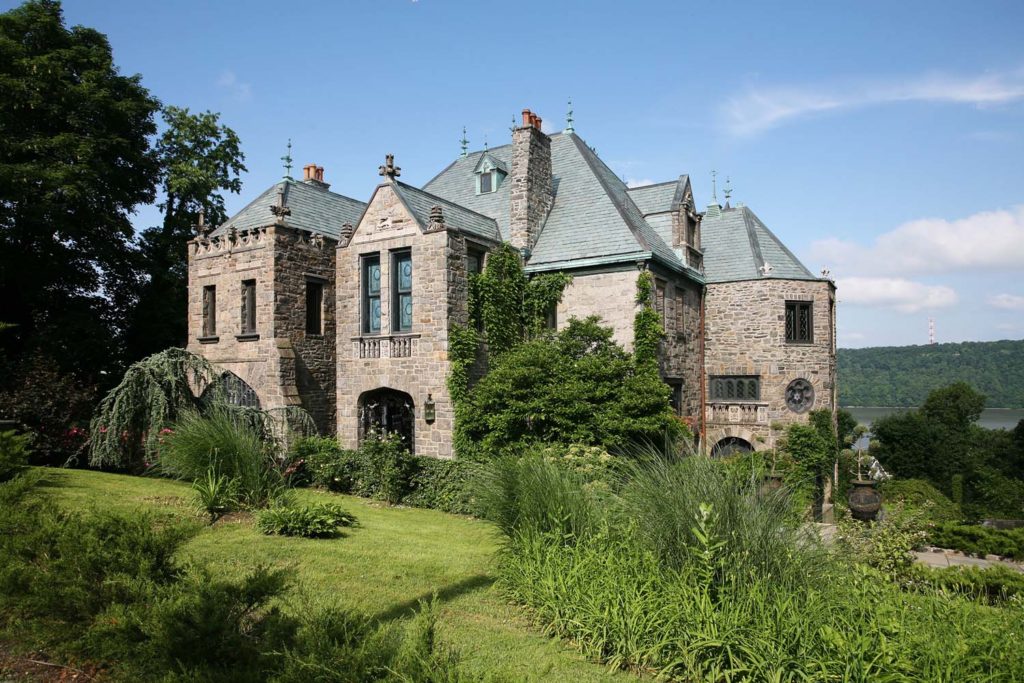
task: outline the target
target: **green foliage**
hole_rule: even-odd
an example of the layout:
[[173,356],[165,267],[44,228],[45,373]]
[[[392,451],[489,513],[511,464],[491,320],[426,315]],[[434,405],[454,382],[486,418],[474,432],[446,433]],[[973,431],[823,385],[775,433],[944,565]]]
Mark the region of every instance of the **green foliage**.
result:
[[257,518],[257,526],[263,533],[312,538],[327,538],[339,536],[341,527],[354,526],[356,518],[343,510],[339,505],[328,503],[320,503],[306,506],[277,506],[261,511]]
[[986,395],[990,406],[1009,408],[1024,408],[1024,340],[1009,341],[952,343],[920,346],[837,349],[840,405],[914,407],[921,406],[930,392],[956,382],[967,382],[978,391]]
[[290,453],[290,458],[293,463],[302,463],[314,484],[333,491],[345,493],[354,492],[360,477],[360,462],[357,452],[341,448],[337,440],[333,438],[312,436],[296,440],[293,444]]
[[797,474],[794,480],[806,479],[829,474],[834,461],[835,455],[831,445],[814,424],[791,423],[787,428],[785,436],[780,445],[783,451],[788,455]]
[[233,482],[239,504],[246,507],[262,507],[284,494],[286,483],[274,455],[273,448],[242,414],[223,406],[210,411],[205,416],[195,412],[186,412],[163,437],[165,442],[160,451],[156,465],[159,473],[187,481],[203,480],[211,471],[214,476],[223,476]]
[[362,485],[370,496],[391,504],[398,504],[408,492],[416,464],[415,459],[402,442],[401,437],[397,434],[372,434],[367,436],[360,447]]
[[678,428],[669,403],[670,388],[660,380],[656,367],[635,363],[631,355],[612,340],[610,330],[599,325],[595,317],[582,321],[574,319],[559,334],[525,342],[495,362],[490,371],[456,409],[460,454],[484,459],[514,451],[533,443],[573,443],[618,448],[635,441],[656,440]]
[[14,367],[0,394],[0,416],[14,419],[33,435],[32,464],[62,465],[77,454],[87,439],[87,428],[96,397],[96,388],[77,375],[60,372],[57,361],[39,354],[31,354]]
[[654,310],[654,288],[653,277],[649,271],[643,270],[638,276],[635,302],[639,307],[634,319],[634,352],[637,363],[643,365],[656,365],[658,357],[658,352],[664,332],[659,314]]
[[962,518],[962,513],[956,504],[926,480],[916,479],[890,479],[881,483],[880,489],[885,505],[896,504],[908,511],[920,513],[924,522],[929,523],[959,522]]
[[851,519],[841,519],[836,540],[838,548],[852,560],[876,569],[894,580],[906,577],[915,561],[912,551],[924,544],[926,538],[925,523],[921,513],[903,510],[897,505],[887,505],[885,519],[868,525]]
[[464,400],[469,391],[470,379],[470,371],[476,359],[479,342],[479,337],[475,328],[453,324],[449,330],[449,340],[448,349],[450,368],[447,384],[452,401],[456,404]]
[[238,486],[237,481],[217,472],[214,468],[210,468],[204,476],[194,481],[192,487],[196,505],[200,510],[208,515],[212,524],[224,514],[234,509],[238,499]]
[[468,515],[476,511],[473,493],[475,479],[478,475],[478,464],[463,460],[420,457],[415,460],[415,469],[408,487],[409,493],[400,501],[405,505],[435,509],[450,513]]
[[20,471],[28,462],[32,437],[28,435],[19,435],[15,430],[0,431],[0,483],[9,480]]
[[1004,603],[1018,596],[1024,596],[1024,573],[1012,568],[1001,565],[994,565],[985,568],[965,567],[933,568],[916,565],[909,581],[925,584],[930,587],[966,596],[972,599],[981,599],[996,604]]
[[1018,560],[1024,560],[1024,528],[1002,530],[978,525],[968,525],[952,523],[942,523],[930,530],[928,539],[931,544],[938,547],[955,550],[982,557],[991,554],[1003,556]]
[[161,113],[166,127],[154,146],[160,168],[159,181],[163,200],[158,206],[164,213],[162,225],[144,230],[139,241],[142,271],[146,275],[133,310],[127,338],[129,358],[140,358],[177,344],[187,335],[187,269],[185,243],[193,237],[193,225],[197,223],[200,210],[204,211],[206,224],[219,225],[227,219],[222,192],[238,193],[241,189],[240,173],[246,171],[239,138],[233,130],[219,123],[219,114],[208,112],[193,114],[186,108],[166,106]]
[[138,290],[132,250],[132,213],[138,205],[152,202],[159,165],[149,141],[156,132],[154,116],[160,105],[141,84],[141,76],[120,74],[106,36],[85,26],[66,27],[60,3],[48,0],[29,1],[0,15],[0,92],[0,194],[4,207],[0,215],[0,306],[4,320],[18,327],[0,339],[7,358],[20,359],[35,349],[60,363],[60,370],[76,372],[87,386],[98,379],[98,370],[114,371],[121,366],[125,314]]
[[874,569],[844,564],[838,556],[826,554],[784,505],[785,491],[770,496],[766,510],[758,481],[734,478],[720,462],[640,464],[625,489],[636,486],[628,500],[594,500],[580,480],[538,457],[496,461],[489,467],[492,479],[481,493],[506,540],[500,563],[501,586],[515,601],[526,604],[547,630],[576,644],[584,654],[615,667],[648,671],[667,680],[851,680],[987,681],[1016,679],[1024,672],[1024,655],[1004,630],[1024,626],[1024,615],[1014,605],[996,609],[924,587],[907,594]]
[[[198,410],[199,402],[192,390],[193,386],[204,387],[210,384],[216,375],[215,368],[204,358],[179,348],[171,348],[137,362],[127,370],[121,382],[103,399],[92,421],[90,429],[90,464],[95,467],[138,467],[146,458],[153,459],[159,454],[160,430],[168,427],[184,412]],[[198,478],[207,468],[201,467],[192,478]]]

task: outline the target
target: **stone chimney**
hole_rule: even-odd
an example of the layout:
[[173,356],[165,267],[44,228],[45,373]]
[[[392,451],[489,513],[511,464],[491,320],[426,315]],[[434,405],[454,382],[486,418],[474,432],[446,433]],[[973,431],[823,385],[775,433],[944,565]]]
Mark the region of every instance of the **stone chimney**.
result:
[[324,181],[324,167],[313,164],[304,165],[304,177],[303,182],[326,190],[331,186]]
[[513,131],[512,159],[510,176],[506,182],[511,182],[510,189],[511,204],[510,211],[510,243],[518,249],[532,251],[552,203],[551,139],[541,131],[542,118],[527,109],[522,111],[522,125]]

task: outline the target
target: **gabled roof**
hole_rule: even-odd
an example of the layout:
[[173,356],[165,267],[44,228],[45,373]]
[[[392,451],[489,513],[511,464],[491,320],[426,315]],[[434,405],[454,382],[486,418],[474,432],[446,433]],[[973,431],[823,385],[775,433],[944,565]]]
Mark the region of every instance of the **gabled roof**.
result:
[[666,244],[672,244],[673,236],[673,226],[672,213],[679,210],[687,192],[693,193],[689,188],[690,183],[688,175],[683,174],[675,180],[643,186],[629,188],[628,192],[630,197],[643,214],[646,221],[658,234]]
[[[701,244],[703,248],[705,277],[708,283],[762,279],[818,280],[756,215],[747,206],[707,211],[701,223]],[[764,274],[761,269],[768,263],[771,267],[770,273]]]
[[[665,264],[699,278],[698,274],[688,268],[660,233],[645,220],[643,213],[635,204],[626,186],[579,137],[573,134],[557,133],[551,136],[553,202],[549,214],[528,262],[528,269],[562,268],[594,263],[643,259],[653,256]],[[426,190],[495,219],[503,234],[508,234],[510,206],[509,189],[511,183],[503,183],[496,192],[476,195],[472,174],[485,153],[505,163],[511,164],[511,144],[459,158],[424,186]]]
[[346,223],[356,224],[366,207],[365,203],[304,182],[287,179],[274,184],[213,232],[214,236],[224,234],[233,228],[240,231],[249,230],[270,225],[278,221],[269,209],[277,204],[279,188],[284,190],[284,203],[292,212],[283,220],[288,226],[338,239],[342,225]]
[[412,186],[397,181],[392,184],[395,191],[406,205],[422,228],[429,226],[431,208],[440,205],[446,224],[454,225],[464,232],[470,233],[494,242],[501,242],[501,236],[497,223],[494,219]]
[[481,154],[477,163],[473,170],[474,173],[480,172],[485,163],[486,162],[490,162],[492,166],[499,169],[506,174],[508,173],[508,166],[504,161],[491,154],[488,149]]

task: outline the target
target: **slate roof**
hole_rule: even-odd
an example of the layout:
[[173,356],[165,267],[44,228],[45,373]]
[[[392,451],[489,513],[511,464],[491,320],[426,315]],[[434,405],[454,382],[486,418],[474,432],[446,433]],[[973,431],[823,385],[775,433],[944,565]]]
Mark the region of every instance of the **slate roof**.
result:
[[476,212],[415,187],[396,181],[393,186],[396,192],[414,215],[421,227],[426,228],[430,222],[430,213],[433,206],[438,205],[442,207],[442,212],[447,224],[452,224],[461,230],[495,242],[501,242],[501,234],[494,219]]
[[[759,218],[746,206],[721,209],[712,205],[701,222],[701,243],[704,253],[705,280],[709,283],[759,279],[781,279],[818,280]],[[762,274],[760,268],[769,263],[773,270],[767,275]]]
[[346,223],[356,224],[366,208],[365,203],[304,182],[287,179],[272,185],[238,213],[213,231],[214,236],[224,234],[232,228],[242,231],[274,224],[276,218],[269,209],[276,204],[278,190],[284,188],[284,204],[291,209],[291,214],[285,218],[285,223],[292,227],[324,235],[335,239],[339,239],[341,226]]
[[[528,270],[553,269],[588,263],[636,260],[653,256],[662,262],[699,279],[700,275],[685,265],[663,234],[646,220],[634,201],[628,188],[578,136],[568,133],[556,133],[551,136],[553,204],[527,265]],[[507,180],[493,193],[478,195],[472,174],[484,153],[511,166],[511,144],[462,156],[424,186],[425,190],[495,219],[502,234],[509,235],[510,184]]]

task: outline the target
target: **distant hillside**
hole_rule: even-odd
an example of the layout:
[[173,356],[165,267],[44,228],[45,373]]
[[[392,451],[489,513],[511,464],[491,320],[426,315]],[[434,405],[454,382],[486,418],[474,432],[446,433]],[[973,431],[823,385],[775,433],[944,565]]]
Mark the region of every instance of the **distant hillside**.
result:
[[987,396],[987,408],[1024,408],[1024,340],[1011,341],[954,343],[920,346],[838,349],[838,371],[841,406],[890,406],[911,407],[920,405],[930,391],[957,381],[965,381]]

